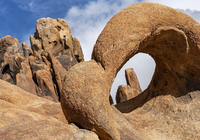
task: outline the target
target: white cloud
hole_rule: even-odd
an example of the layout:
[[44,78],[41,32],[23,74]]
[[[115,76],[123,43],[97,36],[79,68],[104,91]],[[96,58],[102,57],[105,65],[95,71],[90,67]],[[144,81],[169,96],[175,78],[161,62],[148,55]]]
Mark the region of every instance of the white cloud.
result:
[[162,4],[176,9],[180,9],[187,10],[185,9],[196,10],[200,10],[199,5],[200,5],[200,1],[198,0],[143,0],[146,2],[153,2]]
[[65,18],[65,19],[71,28],[72,30],[73,36],[77,37],[81,43],[85,57],[86,60],[90,60],[93,47],[99,35],[105,26],[106,24],[113,15],[120,11],[127,6],[135,3],[139,1],[135,0],[109,0],[111,1],[103,0],[98,0],[96,1],[92,1],[82,7],[72,7],[68,12]]
[[178,10],[187,14],[197,21],[198,22],[200,22],[200,9],[199,4],[200,6],[200,1],[198,0],[143,0],[146,2],[153,2],[162,4],[173,8],[178,9]]
[[[76,6],[71,8],[67,13],[65,19],[68,23],[72,30],[72,35],[76,37],[80,41],[86,61],[90,60],[93,48],[94,45],[99,35],[109,20],[112,16],[126,7],[130,5],[142,1],[136,0],[98,0],[92,1],[85,5],[80,7]],[[114,100],[117,89],[119,85],[126,85],[124,69],[128,68],[133,68],[137,76],[141,86],[142,90],[146,89],[149,84],[155,69],[155,63],[153,59],[148,55],[142,54],[138,54],[129,60],[121,70],[118,74],[114,82],[111,90],[111,94]],[[200,1],[196,0],[175,0],[171,1],[163,0],[142,0],[148,2],[154,2],[166,5],[179,10],[188,14],[196,20],[199,21],[199,7]]]

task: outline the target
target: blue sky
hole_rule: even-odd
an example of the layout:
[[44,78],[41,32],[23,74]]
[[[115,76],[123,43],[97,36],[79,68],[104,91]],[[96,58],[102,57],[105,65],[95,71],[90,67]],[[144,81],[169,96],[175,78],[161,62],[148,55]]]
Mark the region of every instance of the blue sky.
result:
[[44,17],[60,18],[64,18],[65,17],[67,12],[70,8],[74,6],[78,6],[80,7],[88,3],[88,0],[83,0],[85,1],[79,0],[1,0],[0,3],[0,33],[0,38],[1,38],[6,35],[10,35],[19,39],[20,41],[21,42],[28,38],[31,33],[32,35],[35,31],[35,23],[37,19]]
[[[200,0],[0,0],[0,38],[1,38],[7,35],[10,35],[18,39],[20,43],[25,42],[29,44],[29,35],[33,35],[35,31],[35,22],[39,19],[45,17],[57,18],[61,18],[65,19],[71,28],[72,32],[72,35],[76,37],[80,42],[82,46],[83,52],[86,60],[90,60],[93,47],[99,34],[100,34],[106,24],[112,16],[126,7],[132,4],[140,2],[154,2],[166,5],[184,12],[189,15],[197,21],[200,22]],[[129,68],[134,68],[137,75],[140,83],[143,90],[147,87],[151,79],[154,72],[155,67],[155,63],[152,58],[148,55],[144,54],[139,54],[130,59],[118,74],[116,79],[111,90],[113,97],[119,85],[126,84],[125,79],[124,69]]]

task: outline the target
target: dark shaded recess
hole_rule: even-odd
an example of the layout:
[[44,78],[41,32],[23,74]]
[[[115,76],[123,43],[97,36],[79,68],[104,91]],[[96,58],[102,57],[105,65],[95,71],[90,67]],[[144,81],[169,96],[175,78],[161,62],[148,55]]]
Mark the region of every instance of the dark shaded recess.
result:
[[2,70],[2,74],[9,73],[10,71],[10,69],[9,64],[5,64],[7,65],[3,66]]
[[[59,88],[56,78],[55,72],[53,66],[53,64],[50,56],[49,55],[48,53],[47,59],[51,64],[51,70],[52,80],[55,86],[54,87],[55,91],[57,95],[58,100],[60,103],[60,97],[61,99],[60,94],[62,93],[59,92]],[[52,55],[52,57],[53,57],[53,56]]]

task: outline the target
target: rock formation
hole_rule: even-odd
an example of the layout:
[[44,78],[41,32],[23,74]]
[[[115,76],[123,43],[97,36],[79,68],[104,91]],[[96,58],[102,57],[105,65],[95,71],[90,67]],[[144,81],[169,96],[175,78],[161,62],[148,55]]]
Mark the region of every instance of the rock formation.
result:
[[31,94],[14,85],[13,85],[2,80],[0,80],[0,135],[0,139],[4,140],[11,139],[65,139],[98,140],[98,136],[94,133],[87,130],[82,129],[78,129],[75,125],[69,125],[62,111],[60,103],[56,103],[39,97]]
[[60,95],[62,88],[62,83],[67,72],[72,66],[80,62],[84,61],[82,49],[78,40],[74,37],[72,37],[70,28],[64,20],[60,19],[43,18],[36,21],[36,32],[34,36],[30,35],[30,40],[31,48],[26,43],[22,42],[22,49],[17,39],[10,36],[6,36],[0,40],[0,47],[1,51],[0,58],[0,79],[7,81],[20,87],[26,91],[44,98],[57,102],[60,100]]
[[[98,38],[93,50],[92,60],[86,63],[80,63],[68,71],[65,80],[63,87],[62,97],[61,101],[63,110],[70,122],[75,122],[83,127],[91,130],[95,132],[103,139],[155,139],[199,139],[200,131],[199,118],[200,79],[199,75],[200,67],[199,63],[200,45],[200,24],[185,14],[179,11],[159,4],[149,3],[142,3],[129,6],[114,16],[107,24]],[[156,63],[156,71],[148,88],[137,96],[127,101],[122,102],[116,105],[116,108],[108,104],[109,100],[110,89],[117,73],[126,62],[133,56],[140,52],[147,53],[153,57]],[[86,104],[94,99],[98,101],[92,102],[92,106],[101,106],[101,111],[97,111]],[[77,82],[76,78],[72,79],[72,77],[78,77],[82,74],[82,78],[78,85],[73,85]],[[119,123],[123,117],[128,118],[127,127],[123,123]],[[106,124],[101,122],[100,114],[105,118],[114,120],[105,120]],[[81,69],[87,66],[91,66],[88,68],[93,68],[93,71],[89,70],[82,71]],[[86,85],[85,77],[94,77]],[[103,138],[101,131],[97,128],[102,128],[107,136]],[[126,131],[131,132],[129,134],[122,133]],[[73,112],[71,116],[66,112]],[[90,127],[87,125],[92,123],[93,125]],[[90,100],[87,98],[89,93]],[[79,120],[80,116],[83,120]],[[112,124],[112,128],[109,126]],[[101,100],[102,104],[99,103]]]
[[68,121],[63,113],[60,103],[54,103],[59,101],[65,75],[70,68],[76,64],[84,61],[82,50],[79,42],[76,38],[72,38],[71,32],[69,27],[65,21],[60,19],[42,18],[36,22],[36,32],[34,36],[30,36],[31,46],[30,48],[26,43],[22,42],[22,49],[17,39],[10,36],[6,36],[0,40],[1,57],[0,74],[0,98],[0,139],[67,139],[96,140],[100,138],[93,132],[79,128],[73,124],[68,125]]
[[77,125],[87,129],[92,130],[102,139],[115,139],[115,140],[119,139],[119,134],[115,127],[115,123],[114,118],[110,104],[108,91],[104,90],[103,87],[108,85],[107,80],[104,76],[107,73],[104,73],[104,69],[93,60],[88,62],[84,62],[77,64],[69,70],[65,78],[63,85],[63,90],[61,96],[61,104],[67,120],[71,123],[75,123]]
[[27,58],[27,60],[29,56],[33,55],[33,52],[32,49],[28,46],[29,45],[24,42],[22,44],[22,47],[25,58]]
[[[34,36],[30,36],[31,48],[26,43],[22,43],[23,53],[17,39],[9,36],[0,39],[0,82],[0,139],[63,139],[94,140],[98,139],[105,140],[183,140],[200,139],[200,65],[199,61],[200,49],[200,24],[195,21],[190,17],[177,10],[159,4],[151,3],[140,3],[129,6],[115,15],[107,24],[97,40],[92,53],[92,60],[84,62],[82,50],[79,41],[71,35],[70,28],[64,20],[60,19],[43,18],[36,21],[36,32]],[[118,104],[114,105],[110,93],[111,86],[118,72],[129,59],[139,52],[147,53],[153,57],[156,63],[156,67],[154,75],[150,84],[147,89],[142,92],[140,88],[139,83],[133,69],[127,69],[126,72],[127,85],[120,86],[118,90],[117,100]],[[127,96],[124,100],[121,94],[122,92]]]
[[[16,84],[16,75],[19,71],[18,65],[17,67],[14,67],[15,66],[11,64],[15,64],[14,59],[15,55],[20,54],[22,54],[21,45],[20,47],[19,41],[15,38],[12,37],[8,35],[1,39],[0,40],[0,53],[1,51],[0,58],[0,78],[11,83]],[[13,67],[11,68],[10,67],[10,63]]]
[[41,54],[44,52],[48,52],[49,53],[53,56],[55,57],[61,55],[67,55],[75,58],[77,60],[76,61],[80,62],[84,61],[84,59],[81,47],[79,41],[74,37],[72,38],[71,30],[70,28],[64,19],[40,18],[42,19],[37,20],[36,23],[36,31],[33,38],[33,36],[30,37],[31,45],[32,49],[38,53]]
[[126,101],[135,97],[141,93],[142,91],[140,87],[140,85],[136,75],[133,69],[131,68],[127,69],[126,68],[125,73],[127,83],[127,87],[126,85],[120,85],[118,88],[116,95],[116,102],[119,103],[125,101]]

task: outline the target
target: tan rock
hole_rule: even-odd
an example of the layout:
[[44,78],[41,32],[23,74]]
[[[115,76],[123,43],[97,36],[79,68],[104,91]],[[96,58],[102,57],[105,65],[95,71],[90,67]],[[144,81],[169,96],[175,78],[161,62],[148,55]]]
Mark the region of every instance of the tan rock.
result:
[[[116,105],[119,110],[124,113],[129,113],[127,115],[137,130],[150,139],[199,139],[199,127],[197,127],[199,116],[195,115],[189,115],[198,110],[194,104],[199,104],[198,95],[200,84],[199,72],[200,68],[198,56],[200,52],[199,49],[200,24],[185,14],[179,11],[159,4],[149,3],[139,3],[128,7],[114,16],[108,23],[98,38],[93,51],[93,59],[95,59],[97,63],[100,63],[105,70],[107,80],[110,88],[117,73],[120,69],[131,57],[140,52],[147,53],[153,57],[156,63],[156,69],[149,87],[143,92],[134,98]],[[195,93],[195,96],[189,93]]]
[[[200,113],[199,106],[200,104],[199,99],[200,101],[199,91],[194,91],[196,92],[187,93],[189,94],[179,98],[169,95],[161,96],[157,96],[157,97],[152,99],[148,102],[147,102],[142,106],[129,113],[124,113],[124,115],[131,123],[131,125],[138,129],[136,131],[142,133],[144,137],[148,137],[148,139],[153,140],[158,140],[162,139],[167,140],[182,140],[199,139],[200,125],[199,118],[200,120],[199,113]],[[191,96],[191,101],[187,103],[187,96]]]
[[[139,131],[138,132],[138,128],[141,128],[139,127],[135,127],[134,123],[131,121],[134,119],[134,115],[130,116],[129,115],[130,119],[129,118],[128,120],[126,115],[121,113],[120,111],[116,109],[114,105],[111,105],[111,106],[113,113],[114,116],[116,121],[116,127],[118,131],[120,134],[120,139],[123,140],[150,140],[147,134],[146,136],[143,132]],[[148,132],[147,130],[146,132]]]
[[0,39],[0,49],[1,47],[0,52],[1,52],[0,55],[1,56],[0,59],[0,65],[1,65],[0,67],[2,67],[6,65],[6,64],[10,62],[10,58],[15,54],[20,53],[22,54],[22,50],[20,45],[18,39],[15,38],[9,35],[7,36],[6,36]]
[[24,42],[22,42],[22,47],[25,58],[29,59],[27,58],[31,55],[33,55],[33,52],[30,46],[27,46],[29,45]]
[[[78,140],[99,140],[98,136],[93,132],[91,132],[87,130],[76,129],[72,126],[51,120],[39,120],[39,119],[36,121],[22,122],[17,124],[9,125],[5,126],[0,128],[0,134],[1,132],[0,138],[3,140],[7,140],[7,139],[11,140],[20,139],[44,139],[53,140],[58,139],[65,140],[63,139]],[[27,114],[27,116],[24,115],[24,117],[28,117],[30,118]],[[30,113],[31,117],[33,117],[32,113],[31,115]]]
[[125,70],[125,74],[127,83],[127,85],[131,85],[129,86],[134,89],[134,92],[135,96],[136,96],[143,91],[141,90],[140,86],[139,81],[138,82],[137,76],[134,71],[133,68],[129,68]]
[[[11,70],[11,63],[13,63],[15,55],[23,55],[22,52],[22,50],[18,40],[15,38],[9,35],[7,36],[6,36],[1,39],[0,40],[0,69],[1,67],[0,74],[0,79],[2,79],[11,83],[14,84],[16,83],[16,74],[19,73],[19,69],[18,66],[14,68]],[[14,73],[13,69],[17,70]]]
[[[6,81],[16,85],[27,91],[31,93],[50,100],[58,102],[60,98],[60,93],[62,89],[62,83],[64,79],[67,70],[68,70],[79,61],[79,62],[84,61],[82,50],[79,42],[76,38],[72,39],[71,31],[70,28],[64,19],[41,18],[36,23],[36,32],[34,36],[30,35],[31,48],[24,42],[22,43],[23,53],[17,39],[10,36],[7,36],[1,39],[0,40],[0,46],[2,50],[0,50],[2,54],[0,54],[0,78]],[[53,58],[58,55],[57,59]],[[25,56],[26,60],[22,57]],[[75,51],[75,56],[73,55]]]
[[72,38],[73,42],[73,49],[74,57],[76,58],[77,62],[83,62],[84,60],[84,58],[82,50],[80,43],[77,38],[74,37]]
[[31,35],[30,34],[30,39],[31,47],[34,53],[37,53],[41,55],[42,51],[43,51],[42,44],[40,40],[35,38]]
[[58,102],[59,97],[56,88],[56,86],[53,81],[52,72],[50,67],[49,67],[43,62],[39,60],[39,61],[32,56],[29,57],[30,65],[31,69],[33,74],[34,80],[37,85],[38,88],[37,95],[44,98],[49,99],[53,101]]
[[36,88],[37,88],[35,83],[34,82],[32,78],[33,76],[32,77],[32,72],[30,66],[28,62],[28,60],[21,56],[17,56],[15,60],[16,63],[17,61],[20,65],[20,71],[16,76],[16,85],[26,91],[35,95],[37,95]]
[[55,86],[52,80],[52,76],[50,72],[48,70],[44,69],[43,70],[39,70],[35,72],[35,75],[36,81],[38,85],[39,93],[38,91],[38,96],[43,97],[49,99],[51,98],[52,101],[58,102],[58,98],[59,99],[57,92],[56,94]]
[[[26,60],[25,57],[21,56],[21,54],[17,53],[12,55],[9,57],[9,62],[6,63],[1,69],[2,78],[1,79],[11,83],[13,84],[17,84],[17,76],[20,72],[20,71],[22,68],[22,62],[24,62]],[[25,68],[23,67],[24,74],[27,74],[30,78],[31,76],[31,72],[29,68],[28,70],[29,64],[27,63],[28,66],[25,66],[28,68]]]
[[14,108],[26,111],[32,112],[43,115],[44,116],[48,116],[56,119],[62,122],[67,123],[67,122],[61,108],[60,103],[56,103],[39,97],[29,93],[20,88],[5,81],[1,80],[0,81],[0,108],[4,108],[2,109],[9,108]]
[[134,97],[135,97],[133,93],[133,89],[128,85],[127,86],[125,85],[121,85],[117,87],[119,88],[118,89],[116,95],[116,101],[117,105],[118,103],[126,101]]
[[80,129],[74,125],[68,125],[64,115],[61,108],[60,103],[56,103],[39,97],[31,94],[23,90],[16,86],[6,82],[0,79],[0,139],[4,140],[11,139],[62,139],[85,140],[98,140],[98,136],[94,133],[87,130]]
[[[128,7],[114,16],[108,23],[100,35],[95,45],[92,56],[93,60],[80,63],[74,66],[68,71],[62,88],[61,97],[61,102],[65,117],[62,113],[60,104],[30,94],[19,88],[4,81],[0,80],[0,139],[63,139],[97,139],[97,135],[102,139],[112,139],[117,140],[122,139],[129,140],[158,140],[162,139],[171,140],[181,140],[200,139],[200,115],[199,117],[200,109],[200,65],[199,61],[200,49],[200,24],[195,21],[191,18],[177,10],[159,4],[149,3],[139,3]],[[29,57],[32,72],[35,82],[40,85],[40,90],[45,87],[43,91],[48,91],[48,94],[44,94],[44,97],[53,99],[58,96],[57,89],[61,84],[65,74],[60,71],[64,65],[64,58],[60,63],[53,57],[62,54],[71,55],[70,58],[75,58],[73,55],[77,54],[74,43],[72,39],[66,39],[64,27],[69,28],[64,20],[41,19],[37,23],[37,29],[33,41],[40,42],[44,48],[40,48],[37,42],[34,48],[34,55]],[[156,63],[156,69],[151,82],[147,89],[131,99],[121,102],[114,106],[110,97],[110,90],[115,77],[123,65],[133,56],[140,52],[147,53],[153,57]],[[5,79],[9,82],[17,73],[31,76],[23,64],[23,58],[13,54],[8,57],[3,54],[1,64],[1,78]],[[129,94],[129,88],[134,89],[135,76],[131,72],[127,70],[127,86],[121,91],[125,91]],[[11,38],[6,41],[2,39],[0,41],[1,46],[6,46],[3,44],[15,44],[16,40]],[[82,131],[73,125],[67,125],[65,116],[69,122],[86,129]],[[69,59],[70,67],[72,66],[73,59]],[[48,52],[53,56],[46,57]],[[141,89],[136,86],[137,92]],[[70,32],[67,37],[71,38]]]
[[[36,32],[34,36],[36,38],[31,37],[31,42],[35,42],[34,41],[37,43],[31,43],[33,44],[31,45],[36,44],[36,46],[40,46],[40,42],[42,45],[42,49],[46,52],[48,52],[54,56],[57,56],[61,54],[66,54],[73,57],[73,45],[71,31],[70,27],[68,25],[64,19],[58,19],[46,18],[42,18],[36,21]],[[40,47],[36,47],[39,48],[40,50]],[[36,42],[37,41],[39,42]]]
[[110,105],[114,104],[113,100],[111,95],[110,94],[109,99]]
[[127,87],[126,85],[120,85],[118,88],[116,95],[116,102],[119,103],[125,101],[126,101],[135,97],[141,93],[142,91],[140,87],[140,85],[136,75],[133,69],[131,68],[127,69],[126,68],[125,73],[127,83]]
[[100,139],[107,140],[111,139],[116,140],[120,140],[119,134],[116,128],[115,123],[114,117],[110,106],[109,97],[109,90],[105,90],[107,86],[107,80],[105,77],[106,73],[104,73],[104,69],[94,61],[91,61],[79,63],[73,67],[68,71],[63,85],[63,89],[61,95],[61,104],[65,115],[69,123],[73,123],[77,124],[77,125],[95,132],[100,138]]
[[[62,66],[60,62],[49,53],[48,58],[50,61],[52,65],[53,71],[53,75],[51,76],[55,79],[56,87],[57,85],[58,97],[59,102],[60,100],[60,96],[62,89],[62,85],[64,81],[65,76],[67,72],[63,66]],[[67,61],[66,59],[65,61]]]

